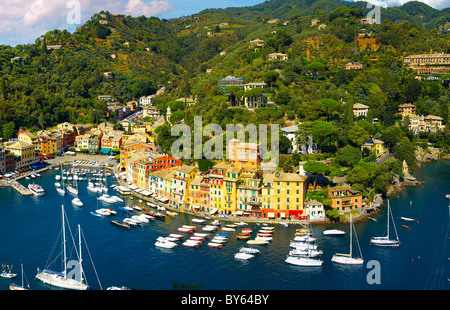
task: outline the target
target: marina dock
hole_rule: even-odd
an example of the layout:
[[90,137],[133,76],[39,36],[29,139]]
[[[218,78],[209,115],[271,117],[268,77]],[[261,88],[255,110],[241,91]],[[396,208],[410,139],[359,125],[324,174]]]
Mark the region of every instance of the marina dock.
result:
[[0,185],[3,186],[8,186],[13,188],[19,193],[23,196],[33,195],[33,193],[28,189],[16,181],[14,179],[13,181],[9,181],[7,182],[3,181]]

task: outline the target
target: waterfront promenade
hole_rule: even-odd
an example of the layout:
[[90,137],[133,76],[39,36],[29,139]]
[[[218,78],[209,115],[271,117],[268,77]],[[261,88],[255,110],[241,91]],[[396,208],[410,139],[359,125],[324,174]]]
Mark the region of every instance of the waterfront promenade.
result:
[[[0,186],[11,186],[22,195],[33,195],[30,191],[16,181],[30,175],[34,172],[38,173],[45,170],[62,165],[69,166],[73,164],[76,167],[96,168],[105,167],[117,176],[119,173],[117,169],[118,165],[116,160],[110,160],[110,156],[104,155],[79,154],[73,155],[57,156],[51,159],[46,160],[47,165],[40,169],[23,173],[12,178],[8,181],[2,180]],[[221,215],[213,215],[209,213],[200,211],[195,211],[185,208],[183,210],[177,209],[168,204],[149,196],[143,195],[139,192],[130,188],[126,182],[119,177],[116,177],[117,184],[129,190],[131,195],[146,202],[156,204],[174,212],[180,212],[204,218],[205,217],[228,222],[240,222],[268,224],[276,224],[287,225],[291,224],[298,225],[306,225],[308,220],[284,219],[279,218],[273,219],[261,218],[249,216],[240,216],[233,214]],[[364,221],[368,218],[364,213],[358,219],[354,218],[355,221]],[[312,221],[311,224],[328,224],[331,222],[327,221]],[[88,163],[77,163],[77,161],[83,161]],[[97,164],[89,164],[94,162]]]

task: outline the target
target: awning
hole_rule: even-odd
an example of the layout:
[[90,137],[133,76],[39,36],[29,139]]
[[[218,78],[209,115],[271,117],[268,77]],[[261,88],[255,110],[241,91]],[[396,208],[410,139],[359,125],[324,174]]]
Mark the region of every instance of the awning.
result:
[[99,151],[104,154],[109,154],[111,150],[110,148],[103,148]]
[[34,169],[40,168],[46,165],[45,164],[45,163],[38,162],[40,163],[31,164],[30,167]]
[[280,213],[280,217],[282,218],[286,218],[286,214],[284,213]]
[[218,210],[219,209],[215,208],[211,210],[210,213],[210,214],[214,214],[217,213]]
[[146,196],[150,196],[151,194],[149,191],[145,190],[144,189],[141,193],[141,194]]
[[200,206],[198,205],[193,205],[193,207],[191,208],[196,209],[200,209]]
[[275,218],[275,213],[273,212],[268,212],[268,217],[271,218]]
[[243,215],[243,211],[236,211],[235,214],[240,216]]

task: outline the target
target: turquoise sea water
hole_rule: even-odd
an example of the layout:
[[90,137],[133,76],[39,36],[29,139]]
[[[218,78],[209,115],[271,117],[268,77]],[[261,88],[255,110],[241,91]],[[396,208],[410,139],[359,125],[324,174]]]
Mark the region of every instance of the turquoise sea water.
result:
[[[127,231],[111,225],[110,218],[98,218],[89,213],[97,208],[96,196],[86,190],[87,182],[79,182],[80,198],[85,204],[82,208],[72,207],[70,193],[63,197],[57,194],[54,186],[56,170],[45,171],[34,181],[45,187],[46,193],[43,197],[22,196],[10,188],[0,188],[0,263],[13,266],[13,271],[19,274],[13,282],[20,283],[20,264],[22,260],[26,277],[32,290],[43,290],[54,289],[35,279],[37,268],[45,268],[60,228],[61,204],[65,205],[71,229],[75,233],[77,223],[81,225],[89,250],[83,247],[83,265],[90,288],[96,290],[113,285],[148,290],[171,290],[177,283],[196,285],[205,290],[273,290],[324,289],[385,290],[389,289],[416,290],[430,289],[437,290],[449,290],[450,276],[448,244],[449,220],[449,201],[444,196],[450,193],[450,161],[424,164],[416,173],[417,178],[425,182],[424,186],[407,188],[402,192],[389,200],[401,243],[399,248],[382,248],[369,245],[372,236],[385,234],[386,227],[386,208],[373,217],[378,220],[354,224],[365,262],[362,266],[342,266],[329,261],[334,253],[348,253],[349,226],[345,224],[329,226],[323,225],[313,226],[318,246],[323,252],[322,258],[324,262],[322,267],[302,267],[290,265],[284,262],[289,250],[289,241],[294,237],[296,226],[276,227],[273,241],[268,245],[258,247],[262,252],[250,261],[235,260],[234,255],[240,246],[245,245],[245,241],[235,240],[235,233],[231,233],[228,243],[221,249],[210,248],[204,243],[198,248],[187,248],[180,245],[172,250],[159,249],[154,246],[157,237],[175,233],[178,227],[184,224],[192,224],[192,216],[180,214],[174,218],[167,217],[164,221],[158,220]],[[371,260],[378,261],[380,284],[368,284],[366,275],[373,270],[366,265]],[[348,233],[343,237],[327,237],[322,234],[323,230],[332,228],[342,229]],[[0,278],[0,289],[7,290],[11,280]],[[419,223],[408,223],[400,220],[401,216],[417,219]],[[89,256],[90,252],[101,284],[98,283]],[[127,205],[139,204],[138,200],[126,197]],[[251,225],[254,234],[261,226]],[[22,184],[26,185],[33,180],[20,180]],[[58,264],[52,270],[62,270]],[[115,191],[110,189],[109,194],[116,195]],[[117,204],[114,208],[120,214]],[[100,203],[99,207],[107,207]],[[109,185],[114,181],[110,178]]]

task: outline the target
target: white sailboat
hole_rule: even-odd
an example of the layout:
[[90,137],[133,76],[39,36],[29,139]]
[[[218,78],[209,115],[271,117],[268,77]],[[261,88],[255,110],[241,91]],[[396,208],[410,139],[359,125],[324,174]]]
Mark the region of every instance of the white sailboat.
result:
[[[386,236],[378,237],[374,237],[370,240],[370,244],[378,246],[389,246],[396,247],[400,245],[400,243],[393,218],[392,213],[390,210],[389,200],[388,199],[387,218],[387,234]],[[389,222],[391,216],[392,220],[396,237],[395,239],[389,239],[390,232],[389,227],[390,229]]]
[[62,170],[63,170],[61,166],[61,174],[60,178],[62,183],[62,186],[61,187],[57,187],[56,189],[58,193],[59,194],[63,196],[65,195],[65,190],[63,176],[62,178],[63,174],[62,176]]
[[[290,251],[288,256],[285,261],[287,263],[300,266],[317,267],[322,266],[323,262],[322,260],[316,258],[312,258],[322,254],[322,251],[317,251],[317,244],[311,244],[315,242],[312,230],[310,226],[309,219],[308,221],[308,226],[306,230],[306,238],[301,238],[301,240],[291,242],[290,246],[295,247],[297,250]],[[302,255],[298,255],[301,253]]]
[[78,194],[78,190],[77,181],[74,177],[74,183],[76,190],[77,188],[77,193],[75,198],[72,201],[72,203],[74,206],[81,207],[83,206],[83,202],[79,199]]
[[[29,284],[27,284],[28,289],[24,287],[24,279],[23,264],[21,264],[21,270],[22,276],[21,285],[15,284],[16,283],[11,283],[9,286],[10,290],[28,290],[29,287],[30,287]],[[28,281],[26,282],[28,283]]]
[[[69,193],[74,195],[78,195],[78,188],[76,184],[76,183],[75,181],[75,186],[72,186],[70,183],[67,187],[67,189]],[[74,166],[74,163],[73,164]]]
[[[361,257],[353,257],[352,254],[352,231],[354,227],[352,223],[352,217],[350,213],[350,250],[349,254],[337,253],[332,257],[331,261],[335,262],[335,263],[351,265],[359,265],[364,263],[364,261],[361,254]],[[359,247],[359,242],[358,242],[356,234],[356,229],[355,231],[355,235],[359,250],[360,254],[362,252],[361,251]]]
[[61,272],[54,271],[47,269],[41,271],[38,267],[38,272],[36,278],[47,284],[58,287],[67,289],[80,290],[86,290],[88,286],[83,279],[83,274],[81,250],[81,232],[80,225],[78,225],[79,237],[79,245],[78,262],[79,266],[76,266],[76,271],[75,278],[68,278],[67,265],[66,246],[65,223],[65,217],[64,206],[62,206],[62,221],[63,255],[63,260],[64,270]]

